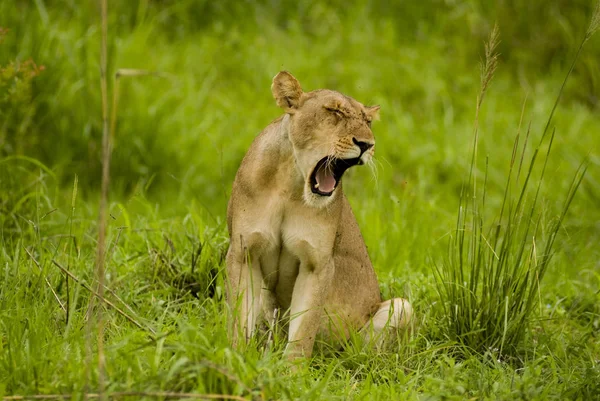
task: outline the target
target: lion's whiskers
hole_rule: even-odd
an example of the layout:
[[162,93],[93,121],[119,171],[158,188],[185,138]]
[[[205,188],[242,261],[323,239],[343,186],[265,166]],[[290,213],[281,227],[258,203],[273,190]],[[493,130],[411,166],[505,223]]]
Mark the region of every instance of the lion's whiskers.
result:
[[376,159],[374,155],[373,155],[367,164],[368,165],[371,172],[374,180],[376,184],[376,187],[378,184],[378,165],[382,164]]
[[330,147],[325,165],[326,170],[328,171],[332,171],[332,167],[336,159],[336,144],[332,143]]

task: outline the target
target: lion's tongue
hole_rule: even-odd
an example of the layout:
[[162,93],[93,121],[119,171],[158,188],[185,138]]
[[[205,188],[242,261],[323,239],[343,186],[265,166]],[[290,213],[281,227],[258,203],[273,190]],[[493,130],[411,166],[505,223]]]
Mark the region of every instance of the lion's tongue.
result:
[[328,168],[322,167],[317,172],[315,178],[320,192],[327,193],[331,192],[335,189],[336,181],[334,177],[332,172]]

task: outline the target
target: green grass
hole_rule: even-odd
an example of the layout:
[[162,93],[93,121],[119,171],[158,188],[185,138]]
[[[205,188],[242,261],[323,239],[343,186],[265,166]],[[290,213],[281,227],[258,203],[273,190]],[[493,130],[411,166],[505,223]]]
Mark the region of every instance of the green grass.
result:
[[[489,353],[503,360],[518,358],[524,351],[521,347],[533,313],[541,304],[540,286],[554,254],[554,246],[564,219],[587,170],[587,160],[583,161],[575,175],[565,197],[564,204],[558,215],[546,222],[538,204],[539,196],[556,132],[550,130],[553,116],[573,67],[568,71],[551,110],[539,142],[535,147],[530,160],[524,160],[531,132],[529,127],[522,132],[521,121],[517,130],[499,214],[489,221],[486,212],[487,178],[489,157],[486,157],[483,178],[478,177],[479,113],[488,88],[497,67],[498,30],[495,26],[485,47],[485,60],[481,66],[481,87],[476,110],[472,155],[468,178],[464,183],[461,192],[455,232],[450,237],[447,257],[436,271],[440,298],[443,303],[443,314],[447,317],[446,336],[465,346],[467,353]],[[581,51],[587,39],[597,28],[594,20],[580,46]],[[578,51],[572,64],[574,66],[580,53]],[[536,176],[536,170],[540,164],[542,169]],[[544,154],[542,147],[548,148]]]
[[[554,250],[512,360],[476,347],[467,348],[448,332],[447,298],[437,290],[435,270],[448,254],[448,241],[454,234],[463,183],[468,179],[479,78],[477,64],[491,26],[497,20],[501,31],[500,64],[479,114],[478,177],[486,177],[486,204],[481,216],[488,223],[501,211],[515,137],[523,110],[522,137],[530,125],[529,144],[539,143],[562,81],[587,26],[594,4],[583,2],[532,2],[526,9],[511,1],[492,7],[486,2],[436,2],[420,7],[376,1],[346,5],[315,2],[267,2],[222,6],[222,2],[145,1],[109,3],[109,72],[128,67],[161,72],[161,77],[122,77],[112,166],[106,265],[107,298],[135,320],[142,329],[105,304],[107,389],[111,391],[178,391],[243,395],[249,399],[371,399],[444,400],[483,399],[528,400],[597,399],[600,392],[600,225],[600,172],[598,99],[598,36],[588,42],[559,103],[550,130],[556,129],[543,181],[539,182],[539,238],[547,238],[559,215],[578,166],[588,156],[589,168],[555,239]],[[361,101],[382,106],[382,120],[375,123],[377,176],[362,167],[349,172],[344,184],[378,275],[384,297],[403,296],[412,300],[418,320],[416,332],[400,348],[376,352],[352,346],[336,354],[317,354],[310,364],[292,372],[282,353],[285,341],[279,337],[270,351],[258,344],[236,352],[227,344],[223,278],[224,258],[228,243],[225,221],[226,203],[235,171],[254,136],[280,113],[269,91],[270,79],[281,69],[289,69],[307,90],[323,87],[337,89]],[[96,352],[88,352],[87,316],[91,292],[64,276],[53,260],[86,283],[94,284],[100,178],[101,109],[99,71],[100,31],[98,7],[65,0],[0,3],[0,26],[10,29],[0,46],[0,68],[32,59],[46,68],[31,80],[31,98],[1,98],[0,191],[0,395],[80,393],[97,389]],[[528,146],[523,157],[530,161],[535,146]],[[541,165],[532,172],[538,178]]]

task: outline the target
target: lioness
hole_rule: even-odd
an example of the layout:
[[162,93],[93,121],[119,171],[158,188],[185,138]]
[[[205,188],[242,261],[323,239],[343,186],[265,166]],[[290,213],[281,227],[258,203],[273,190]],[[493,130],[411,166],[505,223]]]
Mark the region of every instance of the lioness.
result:
[[406,300],[398,298],[382,302],[376,276],[352,210],[342,190],[341,179],[347,168],[371,162],[375,142],[370,123],[378,118],[379,106],[366,107],[352,98],[331,90],[317,90],[305,93],[296,79],[284,70],[275,76],[271,87],[274,98],[285,114],[273,122],[255,139],[243,160],[234,181],[227,215],[230,244],[227,255],[227,298],[231,310],[239,309],[234,315],[231,334],[234,347],[250,338],[263,318],[272,322],[275,308],[289,312],[288,343],[286,350],[291,358],[311,355],[317,333],[333,343],[348,338],[351,330],[359,330],[368,339],[383,332],[385,327],[404,327],[411,318],[412,308]]

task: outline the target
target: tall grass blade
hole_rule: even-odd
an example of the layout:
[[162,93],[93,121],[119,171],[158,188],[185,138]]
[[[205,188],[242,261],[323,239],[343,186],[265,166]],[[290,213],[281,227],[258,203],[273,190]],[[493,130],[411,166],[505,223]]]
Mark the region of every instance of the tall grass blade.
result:
[[[466,182],[462,186],[456,223],[456,232],[449,242],[449,254],[442,266],[435,269],[438,292],[445,304],[443,310],[448,313],[447,336],[472,351],[483,353],[491,351],[507,358],[516,357],[533,313],[536,299],[540,299],[539,287],[552,258],[554,244],[564,218],[586,171],[587,163],[583,163],[576,172],[559,215],[545,235],[539,235],[544,222],[538,205],[556,131],[550,127],[566,84],[589,36],[583,39],[567,72],[550,111],[539,141],[530,159],[522,183],[520,179],[531,130],[531,122],[528,126],[522,148],[518,149],[526,101],[523,105],[511,156],[499,214],[485,231],[485,213],[489,157],[485,161],[485,170],[482,189],[477,188],[477,172],[479,136],[479,117],[484,98],[497,67],[498,56],[495,50],[499,41],[498,28],[494,27],[485,46],[485,58],[481,65],[481,86],[476,108],[471,159]],[[597,30],[600,23],[596,21],[600,12],[597,8],[587,33]],[[543,159],[541,171],[537,174],[538,157]],[[535,179],[538,183],[530,196],[530,185]],[[538,255],[538,242],[543,244],[543,253]]]

